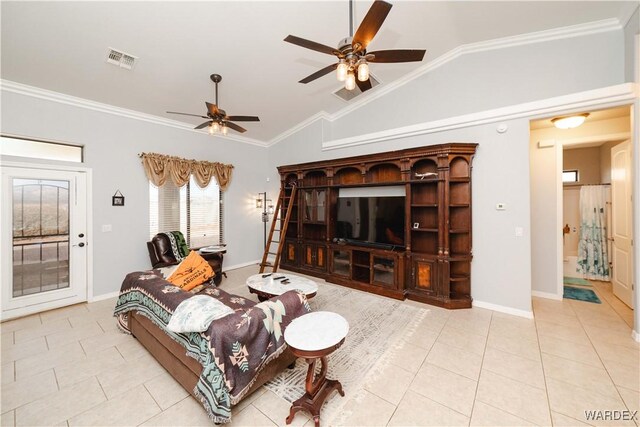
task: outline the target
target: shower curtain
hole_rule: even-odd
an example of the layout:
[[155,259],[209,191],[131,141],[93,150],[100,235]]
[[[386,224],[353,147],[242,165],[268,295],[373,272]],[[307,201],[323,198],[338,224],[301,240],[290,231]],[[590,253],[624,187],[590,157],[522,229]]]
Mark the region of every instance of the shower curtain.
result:
[[607,188],[603,185],[585,186],[580,189],[580,215],[581,219],[580,236],[578,248],[578,263],[577,272],[583,274],[588,279],[604,281],[609,281],[610,277],[609,264],[607,251],[606,230],[606,195]]

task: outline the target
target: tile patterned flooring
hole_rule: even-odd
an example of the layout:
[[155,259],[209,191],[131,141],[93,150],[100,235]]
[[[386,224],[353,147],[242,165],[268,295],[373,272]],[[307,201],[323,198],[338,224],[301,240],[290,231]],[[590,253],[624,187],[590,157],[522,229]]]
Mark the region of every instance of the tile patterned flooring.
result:
[[[594,282],[594,288],[602,301],[601,305],[570,300],[558,301],[533,298],[535,321],[481,309],[450,311],[432,307],[418,330],[402,344],[402,349],[385,371],[366,379],[364,389],[349,399],[335,425],[378,425],[401,426],[462,425],[485,426],[512,425],[581,425],[595,423],[585,419],[584,410],[640,410],[640,347],[631,337],[632,311],[614,297],[609,286]],[[135,339],[119,332],[111,315],[115,299],[90,304],[81,304],[3,323],[1,327],[1,426],[52,425],[56,426],[97,425],[211,425],[200,405],[165,372]],[[263,387],[234,408],[232,426],[264,426],[283,425],[290,405]],[[221,288],[248,297],[244,281],[257,268],[247,267],[229,272]],[[292,425],[314,425],[304,413],[298,413]],[[634,425],[633,421],[619,422],[615,425]]]

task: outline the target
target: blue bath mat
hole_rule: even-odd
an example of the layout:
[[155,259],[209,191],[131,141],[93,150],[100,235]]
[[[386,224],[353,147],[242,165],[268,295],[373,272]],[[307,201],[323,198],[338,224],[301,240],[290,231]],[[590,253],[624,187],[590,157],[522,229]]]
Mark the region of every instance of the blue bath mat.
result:
[[564,276],[563,279],[564,284],[567,285],[590,286],[592,286],[591,283],[584,279]]
[[564,291],[563,298],[589,302],[594,303],[601,304],[600,300],[593,290],[587,289],[578,288],[569,286],[564,286]]

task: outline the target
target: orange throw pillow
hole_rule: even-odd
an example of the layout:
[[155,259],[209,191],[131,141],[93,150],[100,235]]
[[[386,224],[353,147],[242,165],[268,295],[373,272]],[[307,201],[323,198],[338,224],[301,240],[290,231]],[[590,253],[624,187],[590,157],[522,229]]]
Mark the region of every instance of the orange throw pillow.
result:
[[188,291],[205,282],[212,278],[215,274],[210,266],[205,259],[200,256],[197,252],[191,251],[189,255],[181,262],[176,270],[166,279],[171,283],[186,291]]

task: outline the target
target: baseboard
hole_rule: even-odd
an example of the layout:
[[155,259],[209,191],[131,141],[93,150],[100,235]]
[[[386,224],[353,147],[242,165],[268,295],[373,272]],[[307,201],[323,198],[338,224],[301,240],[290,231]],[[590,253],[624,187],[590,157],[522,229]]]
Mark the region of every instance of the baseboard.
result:
[[474,299],[472,303],[473,307],[477,307],[512,315],[526,318],[533,319],[533,312],[524,310],[516,309],[509,307],[495,304],[479,301]]
[[224,266],[223,264],[223,271],[226,271],[233,270],[253,265],[257,265],[262,261],[260,260],[253,260],[255,261],[251,261],[244,263],[237,264],[229,266]]
[[116,297],[119,295],[119,291],[114,291],[116,292],[110,292],[110,293],[93,296],[88,299],[88,303],[91,303],[100,301]]
[[537,291],[533,291],[531,292],[532,296],[537,297],[549,299],[558,300],[562,300],[563,298],[562,296],[557,294],[545,292]]
[[640,342],[640,333],[639,333],[634,330],[632,330],[632,337],[636,342]]

